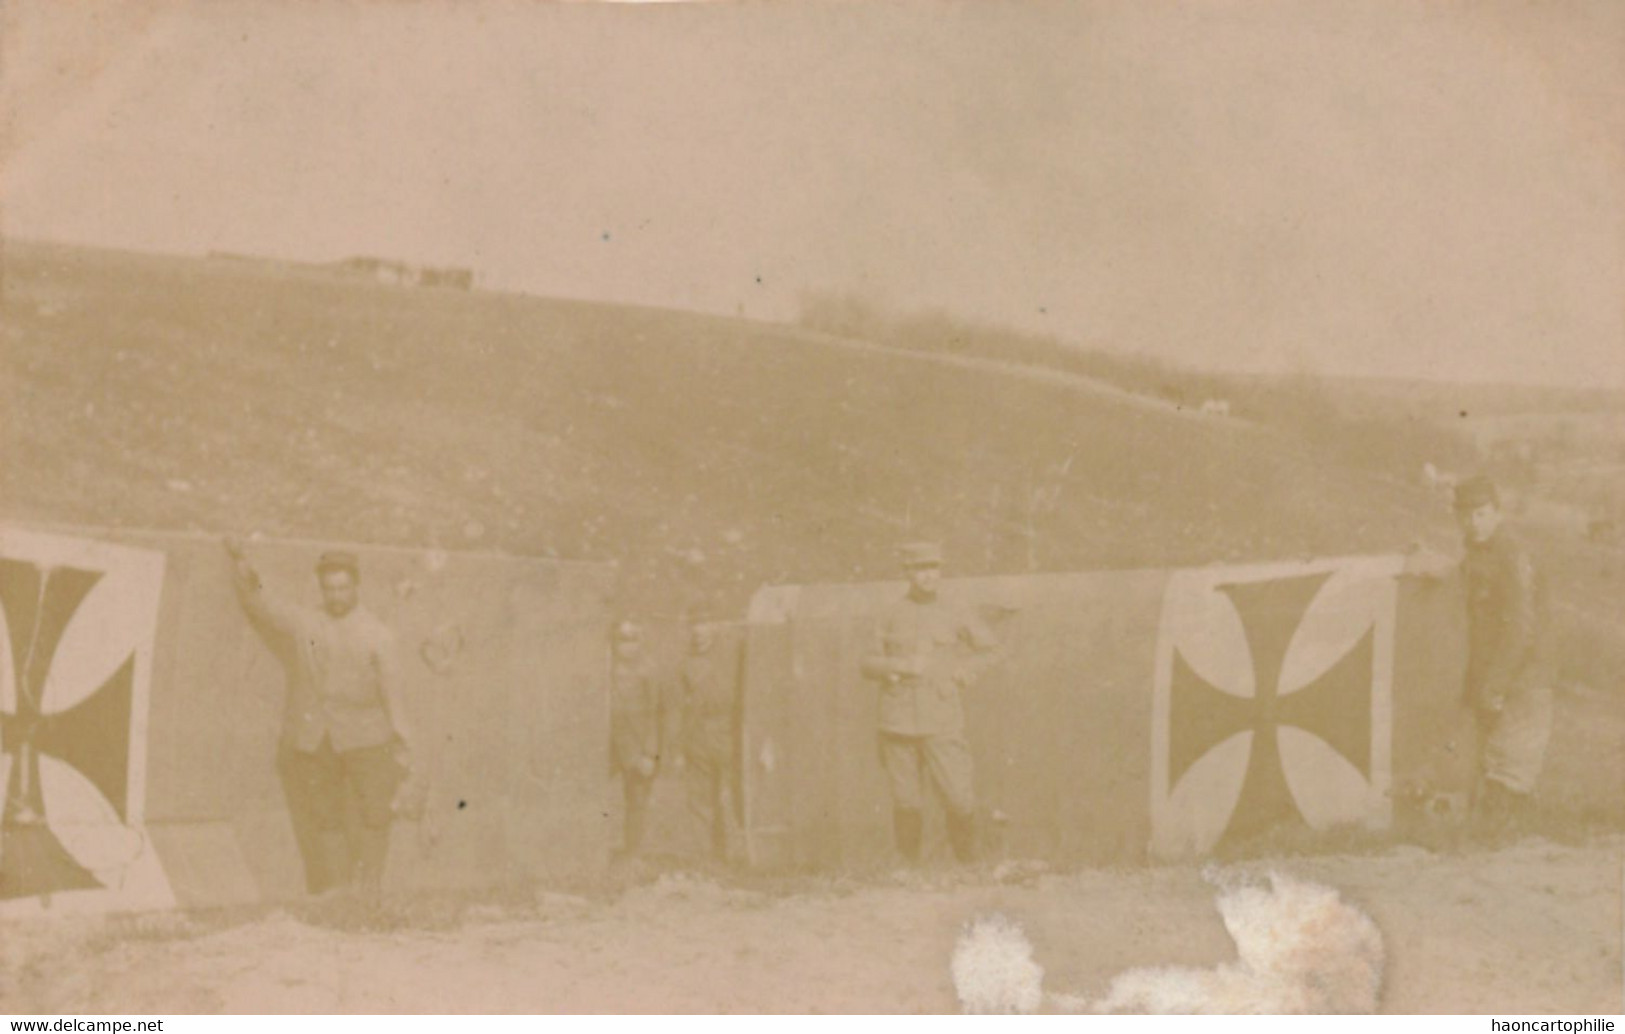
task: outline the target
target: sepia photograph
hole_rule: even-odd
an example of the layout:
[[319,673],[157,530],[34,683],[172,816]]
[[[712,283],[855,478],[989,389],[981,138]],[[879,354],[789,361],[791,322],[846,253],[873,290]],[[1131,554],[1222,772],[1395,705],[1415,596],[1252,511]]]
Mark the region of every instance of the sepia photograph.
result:
[[0,16],[0,1015],[45,1017],[798,1014],[1416,1014],[1584,1019],[1625,1013],[1625,5],[1612,0],[312,0],[6,0]]

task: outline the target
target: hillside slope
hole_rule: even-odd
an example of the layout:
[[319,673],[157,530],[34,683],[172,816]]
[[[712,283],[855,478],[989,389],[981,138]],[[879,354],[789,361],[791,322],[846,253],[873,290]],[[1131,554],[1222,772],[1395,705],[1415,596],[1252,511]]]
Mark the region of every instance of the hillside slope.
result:
[[878,349],[833,348],[804,332],[694,315],[489,294],[382,286],[269,264],[165,258],[12,243],[5,253],[6,462],[0,472],[6,511],[14,516],[477,548],[624,561],[630,606],[668,613],[697,591],[739,603],[761,581],[890,577],[894,543],[921,533],[944,538],[959,574],[1168,565],[1396,548],[1416,537],[1431,505],[1419,493],[1331,468],[1297,444],[1237,421],[1197,420],[1062,378],[1020,378]]

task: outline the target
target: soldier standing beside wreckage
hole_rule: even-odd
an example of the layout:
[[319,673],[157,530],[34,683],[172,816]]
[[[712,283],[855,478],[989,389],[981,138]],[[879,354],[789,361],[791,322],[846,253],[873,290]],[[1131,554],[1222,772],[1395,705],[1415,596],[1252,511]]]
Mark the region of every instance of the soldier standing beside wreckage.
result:
[[624,796],[624,854],[632,857],[640,850],[660,755],[661,739],[660,719],[661,707],[660,692],[643,652],[641,628],[635,622],[623,621],[614,628],[610,672],[611,710],[611,767],[622,781]]
[[324,552],[314,569],[324,598],[320,609],[294,606],[267,595],[239,540],[227,538],[224,544],[234,563],[235,589],[246,615],[285,665],[287,693],[278,767],[311,893],[353,888],[372,895],[380,889],[388,849],[393,797],[410,762],[412,740],[395,663],[393,635],[377,617],[359,604],[360,560],[350,552]]
[[929,781],[944,800],[949,844],[959,862],[973,861],[975,845],[972,761],[965,734],[960,691],[974,684],[981,671],[998,658],[998,642],[975,612],[939,599],[942,552],[935,543],[911,543],[901,548],[902,562],[911,584],[907,596],[890,607],[880,618],[871,655],[862,664],[863,675],[880,683],[879,716],[879,752],[894,802],[894,829],[899,852],[911,863],[919,862],[923,830],[924,785]]
[[[1529,817],[1551,730],[1553,705],[1547,627],[1545,587],[1525,548],[1504,527],[1499,493],[1490,478],[1480,476],[1463,481],[1455,490],[1454,512],[1464,540],[1465,554],[1459,565],[1466,599],[1467,641],[1464,702],[1471,711],[1474,768],[1471,792],[1471,821],[1477,833],[1495,837]],[[1411,573],[1437,582],[1459,566],[1438,556],[1416,555],[1407,566]]]
[[1468,653],[1465,689],[1478,731],[1477,774],[1473,807],[1475,823],[1482,831],[1495,834],[1527,818],[1551,733],[1553,704],[1547,633],[1545,587],[1525,548],[1502,526],[1501,502],[1495,485],[1487,477],[1474,477],[1457,486],[1454,510],[1466,544],[1461,567],[1467,596]]

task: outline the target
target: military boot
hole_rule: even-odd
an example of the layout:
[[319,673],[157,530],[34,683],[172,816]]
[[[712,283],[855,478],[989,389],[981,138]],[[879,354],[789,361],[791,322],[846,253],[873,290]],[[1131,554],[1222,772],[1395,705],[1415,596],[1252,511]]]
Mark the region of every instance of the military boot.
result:
[[1535,818],[1535,802],[1533,793],[1529,793],[1509,790],[1507,796],[1507,819],[1506,824],[1509,835],[1516,840],[1531,832]]
[[894,828],[898,850],[909,864],[919,864],[923,831],[923,814],[917,809],[895,809],[894,814]]
[[1489,846],[1502,846],[1510,838],[1513,811],[1517,794],[1497,781],[1486,779],[1472,805],[1470,820],[1471,835],[1480,843]]
[[341,830],[323,830],[317,834],[320,876],[317,882],[320,888],[316,893],[320,895],[328,895],[334,892],[349,890],[354,878],[354,859],[348,838]]
[[355,835],[355,881],[358,892],[369,898],[376,898],[381,892],[383,874],[388,854],[390,829],[388,825],[362,827]]
[[956,860],[962,864],[969,864],[975,861],[976,848],[974,815],[949,812],[947,819],[947,832],[950,845]]

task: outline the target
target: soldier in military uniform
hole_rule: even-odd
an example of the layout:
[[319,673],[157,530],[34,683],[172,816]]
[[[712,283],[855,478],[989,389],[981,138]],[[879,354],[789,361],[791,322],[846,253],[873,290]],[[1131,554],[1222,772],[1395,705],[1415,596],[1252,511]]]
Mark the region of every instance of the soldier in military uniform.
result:
[[355,553],[324,552],[314,568],[323,595],[321,608],[300,607],[266,592],[239,539],[227,538],[223,543],[233,563],[235,590],[245,614],[285,665],[287,690],[278,763],[294,831],[305,865],[307,890],[314,894],[353,889],[372,895],[380,890],[387,855],[395,794],[411,768],[412,729],[407,715],[392,631],[359,602],[360,563]]
[[623,621],[614,628],[611,662],[611,770],[622,780],[624,796],[624,851],[628,856],[637,854],[642,844],[647,813],[660,758],[660,693],[643,653],[641,628],[635,622]]
[[1478,778],[1474,793],[1474,816],[1479,827],[1493,833],[1527,817],[1543,763],[1551,729],[1553,703],[1547,632],[1546,589],[1526,549],[1502,525],[1501,501],[1495,486],[1487,477],[1475,477],[1458,485],[1454,507],[1466,545],[1461,567],[1467,596],[1468,654],[1465,684],[1467,703],[1472,707],[1478,735]]
[[879,752],[894,802],[894,829],[899,852],[912,864],[920,859],[925,785],[932,785],[945,803],[949,843],[959,862],[972,861],[975,847],[973,774],[960,696],[998,656],[997,638],[973,610],[939,598],[942,557],[940,547],[931,543],[912,543],[902,548],[903,565],[911,584],[907,596],[890,607],[880,618],[871,655],[862,664],[863,675],[880,683],[879,716]]
[[1501,503],[1495,484],[1486,477],[1474,477],[1456,486],[1455,512],[1463,537],[1466,552],[1459,564],[1436,554],[1414,553],[1407,564],[1407,573],[1437,582],[1459,571],[1465,592],[1468,641],[1463,701],[1471,712],[1473,780],[1469,795],[1473,825],[1479,833],[1495,836],[1529,816],[1554,717],[1545,585],[1524,547],[1503,527]]
[[738,638],[722,628],[706,614],[697,615],[691,625],[689,651],[682,664],[679,679],[680,700],[676,709],[681,722],[680,738],[689,811],[708,842],[712,856],[719,861],[727,861],[729,818],[735,794],[735,742],[737,734],[740,651]]

